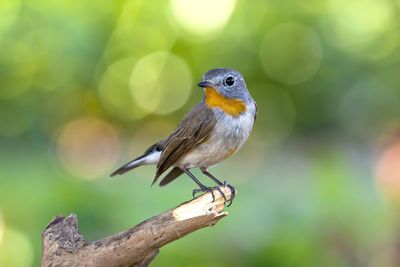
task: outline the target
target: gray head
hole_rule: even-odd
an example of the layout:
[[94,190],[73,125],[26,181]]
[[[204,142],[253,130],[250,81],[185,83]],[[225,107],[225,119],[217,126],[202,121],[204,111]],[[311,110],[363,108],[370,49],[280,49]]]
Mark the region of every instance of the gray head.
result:
[[211,87],[215,89],[226,98],[235,99],[241,99],[249,103],[252,99],[248,91],[243,77],[240,72],[231,69],[223,68],[217,68],[210,70],[204,74],[202,81],[198,83],[198,86],[204,88]]

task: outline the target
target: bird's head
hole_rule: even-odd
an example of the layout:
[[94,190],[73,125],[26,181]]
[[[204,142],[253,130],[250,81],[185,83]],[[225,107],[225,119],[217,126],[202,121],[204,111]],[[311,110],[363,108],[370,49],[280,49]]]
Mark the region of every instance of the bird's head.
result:
[[237,71],[225,68],[216,68],[218,69],[213,69],[204,74],[202,81],[198,83],[198,86],[204,88],[205,98],[206,105],[211,108],[219,108],[228,113],[236,116],[242,113],[246,110],[246,104],[251,102],[252,99],[247,89],[243,76]]

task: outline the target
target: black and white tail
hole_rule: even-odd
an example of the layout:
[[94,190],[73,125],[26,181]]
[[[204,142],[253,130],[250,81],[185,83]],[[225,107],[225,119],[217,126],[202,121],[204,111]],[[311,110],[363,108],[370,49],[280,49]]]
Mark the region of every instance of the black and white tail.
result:
[[120,175],[130,170],[143,165],[156,164],[158,163],[164,143],[164,140],[160,142],[153,145],[148,149],[145,151],[143,155],[129,162],[118,169],[111,174],[111,177],[116,175]]

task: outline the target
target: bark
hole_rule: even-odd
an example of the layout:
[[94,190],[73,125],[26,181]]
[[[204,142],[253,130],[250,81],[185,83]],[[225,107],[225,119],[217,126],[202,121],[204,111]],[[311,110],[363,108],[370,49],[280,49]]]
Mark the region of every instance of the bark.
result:
[[[211,193],[205,194],[197,198],[182,204],[161,214],[148,219],[141,223],[125,231],[113,235],[97,241],[90,242],[85,240],[78,230],[78,220],[76,215],[72,214],[66,217],[62,216],[55,217],[47,226],[42,235],[42,267],[83,266],[91,267],[98,266],[116,267],[141,266],[148,266],[151,261],[156,257],[161,247],[199,229],[216,224],[222,218],[228,215],[224,210],[224,199],[218,191],[214,190],[215,200],[213,203]],[[220,188],[229,200],[231,196],[231,192],[229,188],[225,187]]]

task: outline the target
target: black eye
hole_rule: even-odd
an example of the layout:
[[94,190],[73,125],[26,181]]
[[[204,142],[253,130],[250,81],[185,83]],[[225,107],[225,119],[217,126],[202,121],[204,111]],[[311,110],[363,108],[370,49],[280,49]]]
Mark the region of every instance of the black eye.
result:
[[230,86],[234,85],[235,81],[233,77],[232,76],[228,76],[225,80],[225,84],[229,86]]

